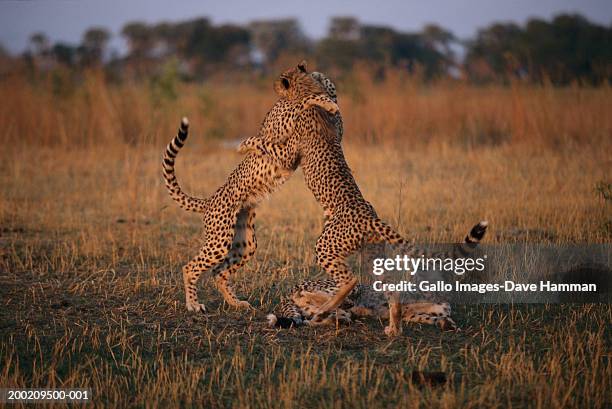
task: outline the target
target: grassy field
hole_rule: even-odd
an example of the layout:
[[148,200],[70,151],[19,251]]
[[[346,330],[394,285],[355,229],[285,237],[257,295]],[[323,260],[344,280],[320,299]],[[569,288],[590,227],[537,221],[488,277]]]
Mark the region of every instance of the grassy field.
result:
[[[209,276],[201,280],[200,297],[209,309],[203,316],[186,313],[180,268],[201,245],[199,217],[181,211],[166,195],[161,176],[160,156],[183,114],[191,118],[192,134],[178,160],[177,174],[186,191],[205,196],[219,186],[241,157],[232,151],[232,141],[253,134],[274,98],[268,81],[219,85],[178,85],[176,100],[153,87],[138,85],[109,86],[94,74],[73,89],[55,79],[32,84],[20,78],[0,82],[0,113],[2,149],[0,155],[0,387],[91,387],[95,406],[314,407],[466,407],[604,408],[612,404],[611,305],[456,306],[455,320],[463,331],[448,334],[425,326],[406,326],[402,337],[386,339],[381,321],[365,320],[338,328],[277,330],[266,328],[264,317],[288,288],[305,277],[322,277],[314,262],[314,243],[322,228],[322,212],[305,186],[300,172],[260,207],[257,218],[258,252],[235,279],[237,291],[258,309],[249,314],[224,305]],[[491,87],[477,88],[452,83],[426,87],[399,77],[377,84],[356,75],[338,87],[346,126],[344,150],[361,189],[382,217],[413,241],[457,241],[474,222],[486,218],[491,224],[486,243],[611,243],[612,209],[596,188],[610,183],[612,137],[612,91],[608,88]],[[444,386],[422,386],[411,381],[413,370],[444,371],[449,381]]]

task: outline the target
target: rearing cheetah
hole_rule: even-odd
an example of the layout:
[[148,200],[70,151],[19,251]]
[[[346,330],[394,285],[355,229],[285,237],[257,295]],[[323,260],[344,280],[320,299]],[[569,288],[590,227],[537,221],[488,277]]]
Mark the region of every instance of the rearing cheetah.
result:
[[[425,254],[417,248],[410,245],[386,223],[378,217],[373,207],[363,196],[345,159],[339,137],[337,125],[330,117],[328,113],[308,108],[296,120],[293,133],[286,139],[268,139],[257,136],[249,138],[241,144],[239,151],[244,152],[254,150],[278,160],[281,166],[287,166],[300,162],[307,185],[329,218],[316,244],[316,254],[317,262],[339,286],[333,296],[313,311],[315,317],[338,307],[357,284],[357,280],[347,265],[346,260],[349,256],[362,247],[364,243],[385,241],[391,244],[400,244],[405,247],[403,253],[410,257],[415,257]],[[384,331],[389,335],[397,335],[401,330],[401,306],[397,299],[390,299],[389,324]]]
[[[184,118],[176,135],[168,145],[163,156],[163,174],[166,186],[172,198],[185,210],[197,212],[203,214],[205,243],[196,257],[183,267],[183,276],[186,299],[186,306],[189,311],[204,311],[204,305],[197,301],[196,283],[202,273],[208,270],[213,272],[217,287],[230,305],[238,307],[250,307],[249,303],[238,299],[228,281],[229,277],[254,254],[256,247],[256,240],[253,222],[255,215],[254,209],[260,201],[288,179],[297,167],[296,163],[283,168],[275,159],[254,153],[246,155],[229,176],[227,181],[211,196],[205,199],[193,197],[184,193],[178,183],[174,172],[175,159],[188,136],[188,120]],[[318,81],[303,70],[299,70],[288,75],[282,75],[275,83],[275,90],[282,96],[267,114],[257,136],[266,138],[271,137],[286,137],[292,134],[296,119],[301,112],[309,108],[320,109],[336,114],[338,110],[337,104],[327,96],[327,91]]]

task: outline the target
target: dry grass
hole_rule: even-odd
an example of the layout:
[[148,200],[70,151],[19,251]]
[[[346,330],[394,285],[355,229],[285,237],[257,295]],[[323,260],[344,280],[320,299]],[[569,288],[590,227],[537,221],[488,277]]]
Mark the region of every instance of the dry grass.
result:
[[[460,407],[605,407],[612,402],[612,362],[610,358],[612,310],[609,305],[459,306],[456,319],[464,331],[442,334],[434,328],[410,326],[399,339],[389,340],[382,335],[382,324],[369,320],[337,329],[303,329],[278,332],[265,327],[263,317],[288,287],[305,277],[320,274],[314,265],[313,244],[322,227],[321,211],[298,173],[258,211],[258,252],[236,279],[238,291],[259,309],[249,315],[225,307],[207,277],[200,295],[209,309],[205,316],[193,316],[184,311],[180,267],[198,248],[199,219],[178,209],[167,196],[161,180],[160,155],[183,113],[189,114],[194,132],[178,161],[178,176],[187,190],[204,196],[218,186],[240,157],[214,139],[252,135],[275,97],[266,83],[183,87],[177,101],[156,100],[143,85],[107,86],[94,75],[81,87],[54,95],[51,84],[32,85],[20,79],[0,83],[0,112],[3,148],[0,160],[0,386],[91,387],[98,406],[129,406],[341,407],[345,406]],[[488,242],[610,243],[610,207],[595,192],[596,183],[610,180],[611,89],[473,88],[453,83],[424,88],[407,79],[391,78],[382,84],[345,82],[340,89],[346,125],[345,151],[358,183],[380,214],[407,236],[421,241],[455,241],[474,222],[485,217],[492,223]],[[445,371],[451,380],[443,387],[421,389],[409,380],[413,369]]]
[[[547,86],[535,87],[517,83],[509,87],[473,87],[461,82],[449,82],[426,86],[414,78],[399,72],[389,71],[385,82],[373,82],[367,69],[359,69],[338,83],[341,107],[345,121],[347,135],[354,141],[417,143],[442,141],[464,146],[513,144],[524,143],[532,149],[563,145],[608,143],[612,132],[612,91],[609,86],[597,88],[572,87],[557,89]],[[0,137],[1,142],[16,141],[48,145],[87,145],[112,143],[163,143],[174,130],[177,119],[187,114],[206,139],[241,138],[255,131],[275,99],[270,78],[237,79],[218,83],[194,86],[171,81],[167,87],[148,84],[107,85],[99,72],[85,73],[77,86],[66,74],[58,73],[40,78],[33,83],[20,76],[7,78],[0,83],[0,95],[8,102],[0,107],[0,123],[6,125]],[[173,92],[180,96],[177,100],[172,97]]]

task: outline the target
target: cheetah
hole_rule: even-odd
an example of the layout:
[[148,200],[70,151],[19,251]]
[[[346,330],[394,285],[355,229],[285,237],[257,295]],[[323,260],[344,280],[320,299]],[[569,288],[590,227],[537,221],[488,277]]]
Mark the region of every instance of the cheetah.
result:
[[[326,317],[314,319],[313,312],[323,303],[329,300],[339,288],[333,279],[322,279],[320,280],[307,280],[295,286],[289,298],[285,298],[279,306],[277,314],[271,313],[266,316],[269,326],[281,328],[287,328],[304,325],[311,326],[334,325],[336,322],[350,324],[355,317],[374,317],[383,320],[389,316],[389,304],[385,294],[375,291],[367,285],[357,284],[337,309],[331,311]],[[416,302],[402,304],[402,321],[407,322],[434,325],[445,331],[452,331],[457,329],[457,325],[451,317],[451,308],[449,303]]]
[[[295,286],[291,292],[290,296],[282,299],[277,314],[272,313],[267,315],[267,319],[270,326],[284,328],[303,325],[315,326],[332,324],[338,322],[351,323],[353,317],[374,317],[384,320],[389,314],[389,305],[387,297],[384,293],[376,291],[369,285],[357,284],[337,310],[331,310],[329,315],[322,319],[314,320],[314,311],[322,304],[328,301],[338,291],[338,286],[333,279],[321,279],[319,280],[307,280]],[[424,302],[402,303],[402,321],[407,322],[434,325],[445,331],[452,331],[457,329],[457,325],[451,317],[451,306],[446,302]],[[486,221],[482,221],[471,229],[461,246],[463,255],[471,253],[484,236],[488,225]]]
[[[338,285],[333,296],[323,303],[317,306],[313,312],[314,320],[320,319],[323,314],[339,307],[358,282],[346,263],[347,258],[366,243],[385,242],[404,246],[406,256],[415,257],[425,254],[420,250],[408,244],[403,238],[378,216],[374,208],[363,196],[344,157],[337,122],[326,112],[313,109],[306,109],[297,117],[293,131],[289,137],[277,139],[254,136],[242,142],[238,151],[243,153],[258,151],[261,155],[273,158],[283,167],[293,166],[298,162],[302,169],[306,184],[322,207],[327,218],[322,233],[316,243],[316,261]],[[385,333],[391,336],[401,333],[401,306],[396,299],[389,299],[389,324],[385,329]]]
[[[198,198],[187,195],[180,187],[175,174],[175,158],[187,139],[189,124],[187,118],[183,118],[177,134],[167,146],[163,156],[163,175],[166,187],[171,197],[184,210],[202,213],[205,243],[196,256],[182,268],[187,311],[205,311],[204,305],[198,302],[196,283],[203,272],[210,270],[213,274],[216,286],[227,303],[235,307],[249,308],[251,304],[238,298],[228,280],[256,251],[256,240],[254,227],[255,209],[258,203],[288,179],[296,169],[297,164],[282,167],[272,158],[256,154],[247,154],[231,173],[226,182],[208,198]],[[316,78],[301,70],[280,76],[273,86],[281,97],[267,114],[257,135],[264,138],[275,137],[288,137],[293,131],[294,124],[300,112],[310,108],[321,109],[335,116],[339,110],[337,104],[328,97],[327,91]]]

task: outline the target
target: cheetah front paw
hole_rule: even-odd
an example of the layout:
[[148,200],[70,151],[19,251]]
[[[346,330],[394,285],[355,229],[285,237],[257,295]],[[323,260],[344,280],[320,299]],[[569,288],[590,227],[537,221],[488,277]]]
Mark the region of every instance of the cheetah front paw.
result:
[[351,314],[347,312],[342,310],[342,311],[339,310],[336,314],[337,321],[346,324],[350,325],[352,322]]
[[237,149],[237,152],[241,154],[245,154],[251,151],[253,148],[243,142],[241,142]]
[[237,149],[238,153],[243,154],[245,154],[249,152],[260,152],[261,150],[260,144],[253,139],[255,138],[249,138],[241,142]]
[[352,324],[353,321],[352,320],[350,317],[339,317],[338,320],[338,322],[348,325]]
[[394,337],[400,335],[400,330],[398,327],[392,326],[386,326],[384,330],[384,332],[387,336],[392,337]]
[[239,301],[233,306],[240,309],[249,309],[254,310],[255,308],[247,301],[241,301],[243,300]]
[[334,115],[339,112],[339,107],[335,103],[326,107],[327,112],[328,112],[333,115]]
[[202,304],[195,302],[188,302],[186,305],[188,311],[193,312],[205,312],[205,306]]
[[458,331],[458,327],[456,323],[449,317],[442,317],[444,318],[440,318],[437,322],[438,327],[443,331]]

